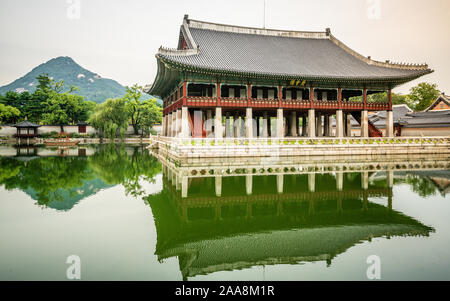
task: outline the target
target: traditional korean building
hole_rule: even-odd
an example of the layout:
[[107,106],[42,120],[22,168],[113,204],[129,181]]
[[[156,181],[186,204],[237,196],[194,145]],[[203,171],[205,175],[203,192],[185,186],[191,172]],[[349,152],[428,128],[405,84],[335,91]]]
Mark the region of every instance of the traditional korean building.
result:
[[[368,111],[386,111],[386,136],[393,136],[393,117],[391,99],[391,89],[432,72],[426,64],[418,65],[382,62],[360,55],[333,36],[330,29],[323,32],[307,32],[275,30],[216,24],[193,20],[186,15],[181,26],[177,49],[160,48],[156,56],[158,64],[158,73],[147,93],[159,96],[164,100],[162,135],[172,137],[244,137],[248,138],[263,137],[332,136],[343,137],[346,133],[345,127],[352,115],[361,125],[361,137],[381,136],[382,132],[369,122]],[[388,96],[383,102],[371,102],[367,95],[388,91]],[[336,120],[336,131],[331,131],[333,115]]]

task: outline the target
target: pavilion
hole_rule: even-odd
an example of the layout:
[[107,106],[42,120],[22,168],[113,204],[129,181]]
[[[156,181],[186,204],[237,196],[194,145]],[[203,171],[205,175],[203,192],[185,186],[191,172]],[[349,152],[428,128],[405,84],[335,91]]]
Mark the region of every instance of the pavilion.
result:
[[[192,20],[186,15],[181,26],[177,49],[160,48],[156,55],[158,67],[157,77],[146,92],[163,98],[163,125],[162,136],[171,137],[253,138],[260,137],[324,137],[328,136],[345,137],[347,126],[352,115],[361,125],[361,137],[380,137],[384,134],[368,120],[368,111],[386,111],[386,125],[385,136],[393,137],[393,118],[391,98],[391,89],[432,72],[426,64],[418,65],[377,61],[359,54],[334,37],[329,28],[324,32],[306,32],[265,29],[216,24]],[[368,95],[388,91],[385,101],[373,102]],[[332,130],[332,118],[336,118],[336,131]]]

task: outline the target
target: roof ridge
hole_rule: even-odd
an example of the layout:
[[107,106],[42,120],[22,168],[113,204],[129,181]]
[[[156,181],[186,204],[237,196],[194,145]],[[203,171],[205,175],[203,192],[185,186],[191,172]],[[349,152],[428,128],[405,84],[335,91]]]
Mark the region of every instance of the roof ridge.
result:
[[225,24],[216,23],[196,20],[190,19],[185,19],[185,20],[190,28],[203,29],[224,32],[259,35],[274,36],[282,37],[303,38],[328,39],[329,29],[325,31],[321,32],[317,31],[299,31],[289,30],[269,29],[263,28],[242,26]]

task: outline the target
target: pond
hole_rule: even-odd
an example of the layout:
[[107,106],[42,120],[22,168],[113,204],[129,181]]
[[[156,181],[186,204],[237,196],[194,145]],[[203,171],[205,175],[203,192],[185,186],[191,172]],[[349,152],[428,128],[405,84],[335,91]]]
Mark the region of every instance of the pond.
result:
[[214,171],[206,172],[187,166],[179,167],[170,160],[152,155],[144,146],[105,145],[94,147],[63,149],[30,148],[17,150],[9,147],[0,147],[0,280],[67,280],[68,257],[74,255],[81,259],[81,280],[367,280],[368,258],[379,257],[381,280],[450,280],[450,173],[448,157],[419,166],[407,157],[398,169],[375,168],[379,162],[370,163],[375,169],[299,168],[272,170],[261,168],[241,169],[217,175]]

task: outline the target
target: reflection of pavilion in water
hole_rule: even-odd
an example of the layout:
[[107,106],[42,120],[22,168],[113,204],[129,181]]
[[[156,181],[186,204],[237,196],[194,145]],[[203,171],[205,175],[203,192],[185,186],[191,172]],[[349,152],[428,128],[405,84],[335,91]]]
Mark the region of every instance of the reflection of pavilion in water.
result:
[[[334,257],[360,242],[379,237],[402,236],[428,236],[433,229],[392,209],[393,170],[386,170],[384,179],[369,181],[370,171],[335,171],[329,174],[324,171],[284,172],[274,170],[275,175],[227,174],[217,176],[198,173],[186,175],[183,170],[163,164],[163,182],[164,188],[160,194],[149,196],[157,231],[156,253],[160,260],[174,256],[178,257],[183,278],[220,271],[247,268],[258,265],[293,264],[304,261],[326,261],[329,266]],[[369,198],[386,199],[386,206],[369,202]],[[181,188],[184,182],[188,189]]]

